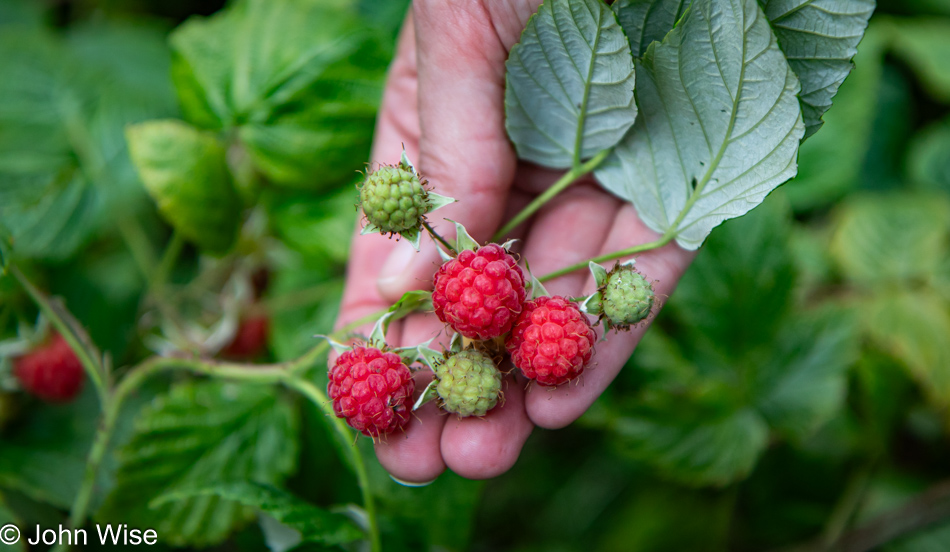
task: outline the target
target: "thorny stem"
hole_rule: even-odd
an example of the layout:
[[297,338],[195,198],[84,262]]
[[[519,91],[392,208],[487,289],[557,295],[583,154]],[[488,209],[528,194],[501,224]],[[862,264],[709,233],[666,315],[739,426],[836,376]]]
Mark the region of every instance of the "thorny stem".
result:
[[423,220],[423,225],[432,237],[446,247],[449,253],[453,255],[457,255],[457,252],[454,247],[447,242],[442,236],[435,231],[427,221]]
[[534,200],[499,230],[495,234],[492,238],[493,243],[501,239],[530,217],[545,204],[581,177],[592,171],[604,161],[612,150],[608,149],[602,151],[586,162],[571,169],[543,193]]

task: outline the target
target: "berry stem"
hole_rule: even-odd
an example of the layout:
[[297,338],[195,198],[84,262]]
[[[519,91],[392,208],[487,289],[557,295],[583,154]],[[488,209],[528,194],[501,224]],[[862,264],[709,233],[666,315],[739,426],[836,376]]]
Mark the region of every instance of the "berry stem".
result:
[[523,222],[529,218],[545,204],[581,177],[592,171],[604,161],[612,150],[608,149],[602,151],[586,162],[571,169],[543,193],[534,200],[499,230],[495,234],[492,238],[492,242],[498,242]]
[[[102,417],[94,437],[93,444],[87,457],[84,475],[70,511],[69,524],[71,530],[81,527],[86,521],[101,464],[112,440],[119,415],[126,400],[147,380],[158,373],[180,369],[207,376],[263,384],[283,384],[306,395],[312,400],[323,396],[322,401],[314,401],[325,413],[330,403],[321,391],[298,375],[302,370],[312,367],[329,348],[329,342],[323,341],[298,358],[287,362],[265,365],[215,361],[197,358],[151,357],[134,366],[112,391],[102,393]],[[369,490],[368,476],[361,458],[356,451],[355,458],[346,458],[352,462],[366,503],[364,507],[370,520],[370,536],[374,552],[380,551],[379,534],[374,505]],[[388,308],[359,319],[338,330],[333,335],[339,337],[385,314]],[[340,419],[330,416],[335,428],[345,442],[353,443],[352,435]],[[77,355],[85,353],[76,343],[66,339]],[[69,549],[69,545],[58,545],[53,552],[63,552]],[[47,304],[31,293],[41,308]],[[54,323],[66,324],[60,318],[54,318]]]
[[312,383],[301,378],[293,377],[287,379],[284,383],[299,392],[307,398],[328,417],[344,449],[349,452],[350,462],[354,469],[363,502],[363,506],[367,516],[371,552],[380,552],[382,548],[375,503],[372,493],[367,470],[353,433],[342,419],[336,417],[332,407],[331,402],[323,391]]
[[671,242],[676,235],[671,232],[667,232],[657,240],[622,250],[592,258],[546,274],[537,278],[541,282],[549,281],[574,271],[588,268],[590,262],[600,263],[632,255],[659,248],[664,246]]
[[427,221],[423,220],[423,225],[430,235],[431,236],[445,247],[446,247],[451,255],[456,256],[458,253],[455,248],[446,241],[441,235],[437,233]]

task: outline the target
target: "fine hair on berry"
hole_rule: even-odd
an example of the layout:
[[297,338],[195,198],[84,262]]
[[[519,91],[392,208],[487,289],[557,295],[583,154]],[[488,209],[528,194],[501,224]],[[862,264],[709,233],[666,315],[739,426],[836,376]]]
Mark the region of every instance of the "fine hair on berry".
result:
[[410,421],[412,396],[415,386],[411,371],[397,354],[367,346],[356,346],[339,356],[329,374],[328,394],[331,399],[336,416],[345,419],[351,427],[372,438],[377,438],[404,428]]
[[522,310],[526,295],[525,278],[514,257],[498,244],[489,244],[474,250],[462,250],[457,257],[443,263],[434,277],[433,305],[438,318],[464,337],[480,340],[489,340],[503,335],[509,331]]
[[582,373],[592,356],[596,335],[588,319],[571,300],[558,296],[543,296],[525,303],[524,309],[506,342],[506,346],[516,367],[528,378],[543,386],[557,386],[575,379]]

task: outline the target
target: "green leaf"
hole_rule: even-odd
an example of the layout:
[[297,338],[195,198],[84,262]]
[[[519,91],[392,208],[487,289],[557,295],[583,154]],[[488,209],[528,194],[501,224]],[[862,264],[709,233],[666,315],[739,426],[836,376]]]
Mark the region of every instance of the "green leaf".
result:
[[334,264],[344,265],[348,258],[352,232],[357,220],[357,211],[352,187],[345,187],[332,195],[301,192],[270,194],[264,203],[270,216],[269,221],[285,244],[306,256],[329,260]]
[[860,175],[872,141],[875,119],[882,94],[883,73],[885,48],[887,44],[886,31],[878,24],[870,24],[854,62],[856,66],[850,77],[842,84],[836,97],[836,107],[825,114],[823,130],[803,143],[799,155],[799,174],[785,188],[795,209],[800,210],[822,207],[834,201],[859,184]]
[[276,486],[295,469],[297,455],[297,414],[290,404],[271,387],[207,381],[179,385],[144,409],[137,420],[133,437],[121,451],[116,486],[97,516],[97,520],[154,528],[166,543],[176,546],[205,546],[221,542],[239,524],[253,518],[253,511],[233,501],[211,496],[196,496],[153,508],[148,507],[149,501],[170,491],[224,481],[249,480]]
[[115,223],[117,213],[131,217],[138,208],[145,205],[143,192],[129,161],[123,136],[125,124],[174,113],[174,103],[167,80],[168,55],[161,34],[145,28],[109,25],[75,27],[64,37],[54,36],[43,30],[5,29],[0,37],[0,92],[0,223],[13,238],[15,250],[22,256],[49,259],[65,259],[90,240],[95,233]]
[[172,72],[186,118],[198,126],[213,129],[238,129],[237,134],[259,170],[274,183],[307,188],[320,188],[353,174],[368,152],[374,119],[381,92],[386,59],[385,50],[349,10],[301,0],[270,1],[250,0],[234,5],[210,18],[192,18],[176,30],[170,39],[175,54]]
[[909,148],[908,169],[915,184],[922,188],[930,190],[941,190],[950,195],[950,120],[945,120],[927,128],[916,135]]
[[[6,529],[7,524],[19,528],[25,528],[25,526],[15,517],[13,513],[8,510],[2,500],[2,496],[0,496],[0,528]],[[21,534],[21,538],[16,544],[8,544],[4,540],[5,549],[20,552],[26,552],[26,536]],[[9,538],[6,534],[0,533],[0,537]]]
[[836,229],[831,242],[830,251],[846,277],[864,286],[887,286],[929,279],[938,271],[940,261],[948,255],[947,235],[950,230],[950,202],[944,195],[912,194],[861,195],[847,203],[839,213]]
[[887,27],[892,34],[892,45],[894,53],[901,57],[917,73],[928,92],[937,99],[943,102],[950,102],[950,23],[943,19],[935,18],[920,18],[904,20],[887,20]]
[[900,362],[923,389],[930,400],[939,407],[944,408],[950,405],[950,342],[945,337],[950,334],[950,305],[934,293],[927,291],[912,291],[899,289],[882,289],[863,306],[861,313],[866,332],[877,345],[892,354]]
[[753,394],[758,409],[772,428],[800,441],[808,437],[840,412],[846,395],[846,372],[858,357],[855,320],[845,311],[828,311],[821,313],[796,317],[779,332],[777,342],[773,344],[774,354],[756,370],[757,383]]
[[822,125],[822,115],[832,106],[832,100],[853,66],[852,61],[876,4],[875,0],[759,0],[791,67],[801,82],[800,100],[806,129],[804,139],[814,134]]
[[755,0],[727,3],[716,0],[696,0],[676,28],[660,43],[653,43],[638,66],[639,79],[636,95],[641,114],[632,130],[594,174],[608,190],[634,203],[641,218],[653,231],[672,233],[685,249],[697,249],[712,229],[725,220],[742,215],[760,203],[771,190],[796,174],[796,154],[804,129],[797,97],[800,87]]
[[0,487],[17,490],[39,502],[47,503],[62,509],[70,509],[83,478],[88,451],[97,425],[99,411],[95,391],[89,386],[76,401],[66,405],[44,405],[35,407],[16,425],[4,430],[0,436]]
[[612,11],[602,0],[546,0],[529,20],[518,44],[512,48],[506,66],[506,128],[521,158],[552,168],[568,168],[617,144],[636,119],[637,109],[633,96],[635,80],[634,66],[626,38]]
[[275,487],[251,482],[242,481],[211,484],[201,484],[172,491],[153,500],[152,505],[157,507],[169,503],[201,497],[216,497],[248,506],[266,513],[281,523],[299,532],[303,543],[314,542],[329,545],[336,545],[354,541],[363,537],[363,533],[345,515],[328,512],[294,496],[286,491]]
[[709,240],[684,276],[668,305],[672,314],[684,327],[683,333],[690,336],[687,342],[692,346],[704,345],[733,359],[771,342],[790,309],[796,273],[790,254],[789,238],[791,214],[781,195],[773,195],[758,209],[746,216],[726,223]]
[[131,156],[146,188],[157,204],[160,213],[186,239],[213,253],[225,253],[234,242],[241,219],[241,201],[233,185],[227,164],[225,148],[216,136],[175,120],[141,122],[128,128],[127,134]]
[[649,409],[640,416],[622,418],[616,421],[615,431],[620,449],[634,457],[648,462],[656,467],[667,477],[688,485],[713,485],[722,486],[743,478],[749,474],[768,443],[768,425],[751,407],[730,411],[699,404],[670,404],[661,409]]
[[617,0],[611,7],[617,15],[618,20],[629,40],[633,57],[638,58],[643,56],[651,43],[661,41],[683,15],[690,4],[692,0]]

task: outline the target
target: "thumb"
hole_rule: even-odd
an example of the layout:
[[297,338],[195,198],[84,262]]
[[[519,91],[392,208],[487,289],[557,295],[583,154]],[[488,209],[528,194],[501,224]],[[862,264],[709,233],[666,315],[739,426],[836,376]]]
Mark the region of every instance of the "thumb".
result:
[[[418,104],[421,132],[417,168],[436,193],[456,198],[458,202],[441,209],[431,217],[430,224],[445,237],[454,236],[454,227],[443,219],[451,219],[462,223],[477,241],[486,241],[499,225],[516,167],[515,154],[507,138],[504,123],[504,81],[507,47],[496,32],[491,13],[478,2],[468,2],[463,6],[439,0],[413,2],[418,74]],[[408,242],[396,245],[383,267],[377,286],[383,298],[394,301],[407,291],[427,287],[440,260],[429,238],[424,235],[422,253],[416,253]]]

